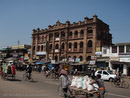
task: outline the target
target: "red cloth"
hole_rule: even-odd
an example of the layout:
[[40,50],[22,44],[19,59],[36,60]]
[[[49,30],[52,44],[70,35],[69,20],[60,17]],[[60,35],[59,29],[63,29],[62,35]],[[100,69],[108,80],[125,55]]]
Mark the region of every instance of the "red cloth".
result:
[[15,67],[14,65],[10,66],[12,67],[12,74],[16,74]]
[[61,70],[60,73],[61,74],[67,75],[67,71],[65,70]]

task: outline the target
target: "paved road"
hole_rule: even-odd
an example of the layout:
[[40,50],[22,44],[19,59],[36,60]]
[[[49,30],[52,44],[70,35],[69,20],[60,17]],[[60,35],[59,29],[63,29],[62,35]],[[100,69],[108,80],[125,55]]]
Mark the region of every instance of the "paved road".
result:
[[[22,76],[24,72],[17,72],[16,79],[17,80],[13,81],[9,78],[10,79],[3,81],[5,80],[0,79],[0,98],[63,98],[59,96],[57,90],[58,84],[59,86],[59,82],[58,80],[46,79],[45,78],[43,75],[43,73],[39,73],[33,72],[33,74],[34,82],[30,82],[26,81],[23,80]],[[110,83],[109,82],[105,82],[105,84],[107,92],[105,95],[105,98],[130,98],[130,87],[129,89],[119,88],[112,87]],[[96,96],[96,95],[92,97],[95,98],[96,98]]]

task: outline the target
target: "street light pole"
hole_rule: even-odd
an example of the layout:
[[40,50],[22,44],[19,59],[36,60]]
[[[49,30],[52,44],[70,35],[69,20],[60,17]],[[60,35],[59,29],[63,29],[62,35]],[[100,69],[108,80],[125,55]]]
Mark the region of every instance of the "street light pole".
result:
[[20,41],[18,39],[18,60],[19,58],[19,45]]

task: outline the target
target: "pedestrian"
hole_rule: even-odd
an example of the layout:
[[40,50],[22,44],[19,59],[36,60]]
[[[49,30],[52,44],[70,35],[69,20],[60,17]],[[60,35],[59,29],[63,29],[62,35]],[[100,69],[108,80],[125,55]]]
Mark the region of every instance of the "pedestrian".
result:
[[16,73],[14,64],[11,65],[12,76],[14,76]]
[[64,96],[64,98],[67,98],[67,93],[68,87],[70,84],[70,79],[69,78],[66,70],[61,70],[60,74],[61,76],[60,75],[61,86],[63,90]]
[[98,94],[97,93],[97,98],[104,98],[105,90],[104,82],[101,78],[101,75],[99,73],[96,77],[96,80],[90,84],[92,84],[97,83],[99,87]]
[[28,68],[27,66],[26,72],[28,73],[28,79],[31,79],[32,67],[30,63]]

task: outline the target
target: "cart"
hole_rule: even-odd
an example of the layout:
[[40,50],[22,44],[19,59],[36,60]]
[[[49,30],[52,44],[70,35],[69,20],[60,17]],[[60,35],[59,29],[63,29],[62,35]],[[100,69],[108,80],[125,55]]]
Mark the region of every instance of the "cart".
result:
[[89,91],[81,89],[76,88],[71,86],[69,86],[69,93],[71,97],[69,98],[73,97],[71,98],[89,98],[90,96],[94,96],[93,95],[98,93],[98,91],[93,90],[95,91]]

